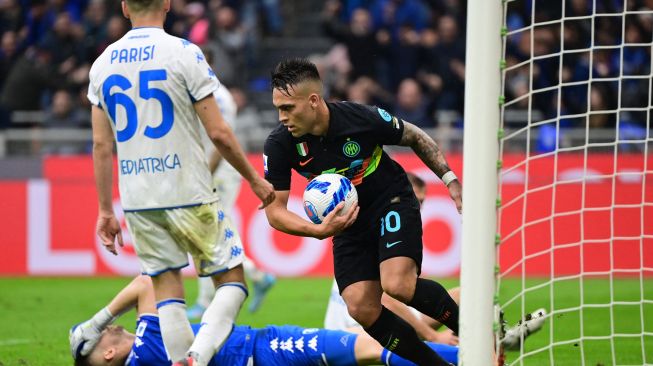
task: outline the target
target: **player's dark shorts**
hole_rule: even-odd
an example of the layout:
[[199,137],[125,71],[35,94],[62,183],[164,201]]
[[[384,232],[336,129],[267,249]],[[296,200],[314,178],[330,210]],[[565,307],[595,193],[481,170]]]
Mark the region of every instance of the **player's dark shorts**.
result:
[[415,261],[419,274],[421,270],[422,256],[422,222],[418,203],[414,197],[404,195],[399,200],[395,199],[376,217],[367,219],[372,220],[367,229],[356,233],[347,233],[336,236],[333,240],[334,271],[340,292],[349,285],[356,282],[367,280],[380,280],[380,263],[387,259],[395,257],[409,257]]

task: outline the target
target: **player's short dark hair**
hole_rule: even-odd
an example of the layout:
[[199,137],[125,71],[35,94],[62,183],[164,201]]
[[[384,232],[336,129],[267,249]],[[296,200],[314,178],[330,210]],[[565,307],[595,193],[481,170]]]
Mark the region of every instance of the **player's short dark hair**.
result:
[[413,185],[421,189],[425,189],[426,185],[425,181],[418,176],[413,173],[409,172],[406,172],[407,176],[412,185]]
[[[74,366],[94,366],[91,362],[91,357],[90,357],[94,350],[94,348],[89,354],[85,356],[79,355],[78,356],[74,361]],[[122,360],[118,359],[117,360],[117,364],[121,364],[119,365],[125,364],[129,355],[128,353]]]
[[147,10],[154,9],[163,5],[163,0],[125,0],[126,3],[131,11],[136,12],[141,12]]
[[305,81],[321,81],[316,65],[305,58],[295,58],[282,61],[277,65],[271,75],[271,86],[273,90],[276,89],[289,96],[291,87]]
[[82,356],[80,355],[75,359],[74,366],[91,366],[90,360],[88,359],[91,358],[87,355],[88,356]]

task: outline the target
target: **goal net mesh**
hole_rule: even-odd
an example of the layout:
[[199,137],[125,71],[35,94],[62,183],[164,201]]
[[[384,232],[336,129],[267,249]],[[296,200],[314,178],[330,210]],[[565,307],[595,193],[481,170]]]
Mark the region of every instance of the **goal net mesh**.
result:
[[501,116],[498,201],[497,256],[497,303],[504,314],[508,328],[536,309],[546,310],[543,327],[506,353],[508,365],[634,365],[653,364],[653,154],[651,60],[653,29],[653,0],[504,0],[503,41]]

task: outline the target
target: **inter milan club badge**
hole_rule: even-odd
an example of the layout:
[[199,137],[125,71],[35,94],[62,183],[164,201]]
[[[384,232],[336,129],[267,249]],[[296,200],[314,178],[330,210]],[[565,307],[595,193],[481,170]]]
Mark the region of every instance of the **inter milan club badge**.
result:
[[349,140],[343,145],[343,153],[348,157],[355,157],[360,151],[360,146],[357,142]]
[[300,156],[304,157],[307,156],[308,152],[308,146],[306,142],[304,142],[296,144],[297,150]]

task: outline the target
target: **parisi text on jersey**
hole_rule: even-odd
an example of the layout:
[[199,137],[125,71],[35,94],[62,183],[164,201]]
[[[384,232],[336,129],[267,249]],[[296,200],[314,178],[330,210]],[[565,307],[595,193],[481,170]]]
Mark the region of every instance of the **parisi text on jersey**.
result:
[[112,51],[110,60],[111,64],[115,63],[125,63],[146,61],[154,58],[155,45],[146,45],[148,46],[133,48],[117,49]]

